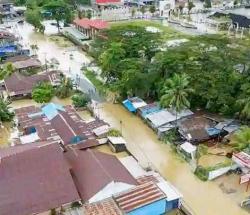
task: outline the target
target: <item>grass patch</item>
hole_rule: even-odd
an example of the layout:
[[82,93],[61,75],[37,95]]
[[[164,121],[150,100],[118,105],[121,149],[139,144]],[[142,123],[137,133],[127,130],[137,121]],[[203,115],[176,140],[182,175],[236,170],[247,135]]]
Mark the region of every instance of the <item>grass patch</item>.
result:
[[125,26],[129,25],[143,27],[154,27],[159,29],[160,31],[161,29],[161,35],[163,40],[175,39],[182,38],[189,38],[190,36],[181,32],[178,31],[170,27],[164,25],[160,23],[162,21],[156,21],[158,20],[153,21],[145,20],[132,20],[130,21],[117,22],[110,24],[113,26],[120,26],[124,25]]
[[49,36],[49,40],[55,42],[58,46],[66,48],[69,47],[73,47],[71,46],[75,45],[66,38],[62,36],[58,36],[52,35],[54,36]]
[[107,92],[107,88],[106,88],[104,83],[97,78],[95,73],[91,71],[87,70],[85,72],[84,70],[84,75],[91,81],[101,95],[105,96]]

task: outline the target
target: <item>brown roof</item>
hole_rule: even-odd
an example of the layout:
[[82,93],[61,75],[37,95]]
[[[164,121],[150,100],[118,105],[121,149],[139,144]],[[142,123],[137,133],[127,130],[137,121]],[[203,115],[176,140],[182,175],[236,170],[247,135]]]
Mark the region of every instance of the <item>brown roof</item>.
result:
[[32,58],[28,58],[30,59],[20,60],[12,63],[15,69],[19,70],[20,69],[35,68],[41,67],[41,63],[38,59]]
[[17,55],[19,56],[15,56],[7,58],[4,62],[4,63],[11,62],[12,63],[18,61],[23,61],[29,59],[30,59],[30,57],[26,55]]
[[51,144],[38,147],[32,148],[21,153],[17,153],[14,155],[2,158],[0,162],[0,215],[22,215],[35,214],[59,207],[64,204],[76,201],[80,199],[69,171],[69,167],[65,161],[61,150],[58,144]]
[[[97,119],[89,123],[87,123],[83,120],[81,118],[73,107],[69,105],[70,106],[64,106],[65,111],[58,111],[58,113],[55,117],[50,120],[44,115],[34,117],[30,117],[31,114],[35,114],[41,112],[41,108],[33,106],[26,107],[20,108],[15,110],[19,125],[19,129],[22,131],[29,127],[35,127],[39,137],[43,141],[52,140],[53,138],[62,140],[64,144],[69,144],[74,136],[79,136],[85,139],[91,139],[95,137],[92,131],[94,128],[99,127],[106,124],[104,121]],[[94,146],[93,144],[88,147]]]
[[13,73],[11,76],[4,80],[6,89],[10,96],[16,95],[27,94],[31,93],[34,86],[38,83],[42,81],[48,81],[52,82],[51,78],[56,72],[54,71],[50,71],[52,72],[47,72],[30,76],[25,76],[21,74],[18,72]]
[[199,142],[208,140],[210,137],[206,130],[206,128],[214,127],[216,124],[216,123],[209,119],[202,116],[194,116],[181,120],[178,124],[180,133],[186,138],[188,137],[188,133],[189,134],[191,135],[191,139],[188,141],[195,142]]
[[90,204],[87,204],[83,205],[83,210],[84,214],[89,215],[122,215],[122,214],[121,210],[120,210],[115,202],[112,198],[108,198],[108,199]]
[[159,187],[152,182],[147,182],[149,183],[144,183],[121,194],[115,196],[114,198],[119,207],[120,208],[125,212],[127,213],[131,211],[136,209],[154,202],[164,198],[166,197],[164,193],[161,191]]
[[86,139],[88,140],[84,140],[76,144],[69,145],[71,146],[69,147],[73,147],[75,149],[83,150],[89,148],[95,147],[100,145],[100,143],[95,139]]
[[85,201],[87,201],[111,182],[121,182],[133,185],[137,185],[137,181],[133,177],[115,156],[92,150],[88,149],[89,150],[75,150],[71,149],[66,152],[66,156],[71,164],[74,174],[74,179],[77,187],[82,199]]

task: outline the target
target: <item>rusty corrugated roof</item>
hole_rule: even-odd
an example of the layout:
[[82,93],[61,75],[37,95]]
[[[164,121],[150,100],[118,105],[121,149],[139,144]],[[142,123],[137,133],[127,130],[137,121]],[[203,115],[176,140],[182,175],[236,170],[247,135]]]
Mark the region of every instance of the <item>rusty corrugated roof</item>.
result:
[[152,182],[148,182],[140,185],[114,197],[115,200],[118,205],[123,211],[127,213],[136,209],[154,202],[164,198],[166,197],[164,193],[161,191],[159,187]]
[[108,199],[90,204],[87,204],[83,205],[83,210],[84,214],[89,215],[121,215],[123,214],[115,202],[112,198],[108,198]]

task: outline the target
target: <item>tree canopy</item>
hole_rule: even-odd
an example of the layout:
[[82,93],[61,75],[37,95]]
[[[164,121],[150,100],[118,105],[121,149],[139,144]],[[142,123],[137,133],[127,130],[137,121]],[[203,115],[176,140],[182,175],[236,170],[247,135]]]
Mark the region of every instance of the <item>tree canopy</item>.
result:
[[102,69],[102,76],[106,82],[106,86],[117,93],[123,98],[136,95],[146,99],[160,100],[166,84],[166,79],[172,79],[176,73],[181,76],[185,74],[193,91],[188,98],[191,108],[199,108],[229,116],[238,116],[239,114],[243,117],[250,119],[249,99],[250,95],[250,51],[248,43],[244,40],[239,41],[220,35],[208,35],[188,37],[187,41],[173,47],[166,47],[165,42],[162,37],[163,33],[154,33],[147,31],[145,27],[128,24],[119,26],[115,25],[109,29],[102,32],[95,39],[93,43],[91,52]]
[[0,122],[7,122],[12,121],[12,120],[14,116],[14,112],[10,111],[10,106],[9,108],[10,102],[7,100],[5,100],[1,98],[0,101]]
[[46,82],[42,82],[38,84],[37,84],[32,91],[32,99],[36,101],[38,103],[46,103],[50,101],[54,95],[54,90],[52,85]]

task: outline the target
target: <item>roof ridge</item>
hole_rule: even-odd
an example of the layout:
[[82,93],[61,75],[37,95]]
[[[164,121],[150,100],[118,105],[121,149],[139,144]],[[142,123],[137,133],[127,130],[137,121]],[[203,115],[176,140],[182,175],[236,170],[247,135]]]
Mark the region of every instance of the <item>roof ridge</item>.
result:
[[90,152],[92,156],[99,165],[101,168],[109,178],[113,181],[114,181],[113,177],[108,173],[102,164],[99,160],[100,159],[96,159],[98,158],[94,155],[94,151],[90,150],[87,151],[91,151]]

